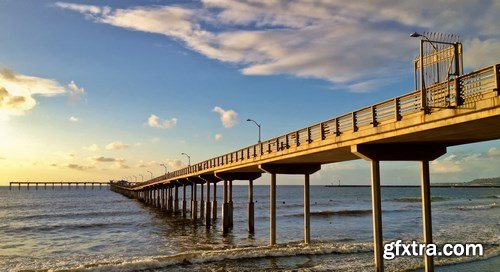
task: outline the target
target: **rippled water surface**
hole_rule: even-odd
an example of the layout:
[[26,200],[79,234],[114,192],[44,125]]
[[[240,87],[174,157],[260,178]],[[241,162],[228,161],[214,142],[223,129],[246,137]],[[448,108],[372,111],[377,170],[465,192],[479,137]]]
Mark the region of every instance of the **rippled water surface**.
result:
[[[302,204],[302,186],[278,186],[278,222],[277,240],[280,245],[274,249],[267,249],[269,217],[268,186],[255,186],[255,235],[249,235],[246,230],[246,208],[247,188],[243,186],[233,186],[234,216],[234,228],[228,236],[221,235],[219,220],[208,230],[201,222],[194,224],[189,220],[163,213],[107,189],[61,188],[48,186],[46,190],[42,187],[34,189],[0,187],[0,271],[78,269],[114,271],[155,270],[162,271],[177,270],[251,270],[255,269],[284,270],[318,270],[363,271],[372,270],[370,193],[368,188],[344,188],[311,186],[311,235],[314,242],[310,247],[300,244],[303,235]],[[438,243],[462,243],[467,242],[484,243],[488,257],[497,255],[500,248],[500,189],[433,188],[432,193],[434,240]],[[421,216],[419,188],[382,188],[384,240],[421,240]],[[422,258],[398,258],[386,263],[388,270],[416,269],[422,266]],[[488,271],[488,265],[499,263],[497,258],[470,264],[463,271]],[[447,263],[469,261],[473,259],[438,258],[436,263]],[[460,270],[449,266],[440,269],[448,271]],[[222,196],[220,185],[218,195]]]

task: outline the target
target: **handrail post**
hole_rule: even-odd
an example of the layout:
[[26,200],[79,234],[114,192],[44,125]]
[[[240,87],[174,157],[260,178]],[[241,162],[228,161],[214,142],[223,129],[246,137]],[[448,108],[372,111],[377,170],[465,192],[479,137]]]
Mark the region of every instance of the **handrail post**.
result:
[[352,112],[351,114],[352,122],[352,128],[353,132],[356,132],[357,131],[356,120],[356,112]]
[[395,120],[398,121],[401,119],[400,108],[399,102],[398,98],[395,98],[394,101],[394,112]]
[[500,68],[500,64],[498,64],[493,66],[494,70],[495,82],[497,95],[500,95],[500,78],[499,80],[500,75],[499,72]]
[[376,118],[376,111],[375,106],[371,106],[371,113],[372,123],[373,127],[376,127],[378,124]]

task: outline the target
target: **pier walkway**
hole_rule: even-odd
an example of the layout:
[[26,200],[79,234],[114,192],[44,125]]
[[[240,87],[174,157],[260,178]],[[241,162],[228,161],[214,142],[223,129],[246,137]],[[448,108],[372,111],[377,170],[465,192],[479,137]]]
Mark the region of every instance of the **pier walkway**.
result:
[[[112,183],[111,190],[140,200],[160,209],[186,217],[187,210],[186,192],[189,185],[192,200],[190,204],[191,220],[201,219],[208,228],[217,216],[216,190],[210,188],[218,182],[223,182],[222,229],[226,233],[233,227],[232,218],[233,211],[232,184],[233,180],[248,180],[248,231],[253,232],[254,220],[253,181],[265,173],[270,173],[270,245],[276,245],[276,186],[278,174],[295,174],[304,175],[304,243],[310,243],[309,175],[321,170],[321,165],[358,159],[362,158],[371,162],[371,185],[375,271],[383,271],[383,259],[382,214],[380,192],[380,161],[419,161],[421,165],[423,235],[425,243],[432,243],[432,235],[429,162],[445,154],[447,147],[496,139],[500,139],[500,108],[499,83],[500,63],[488,67],[381,102],[241,149],[206,160],[135,185]],[[433,271],[433,259],[425,256],[425,271]],[[199,186],[201,190],[200,197],[197,192]],[[181,197],[178,189],[182,189]]]

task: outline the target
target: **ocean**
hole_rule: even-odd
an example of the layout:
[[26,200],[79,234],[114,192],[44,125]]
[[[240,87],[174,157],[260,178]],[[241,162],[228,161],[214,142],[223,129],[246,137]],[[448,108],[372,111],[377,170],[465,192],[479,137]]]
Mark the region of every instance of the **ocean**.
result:
[[[234,227],[228,235],[222,236],[220,221],[220,206],[218,211],[219,219],[208,231],[202,222],[194,223],[189,219],[169,215],[107,189],[75,187],[36,189],[0,187],[0,271],[253,271],[257,270],[282,271],[373,271],[373,262],[370,193],[369,187],[358,188],[311,186],[311,245],[303,246],[303,195],[302,186],[277,186],[277,247],[268,249],[269,207],[269,188],[264,181],[258,181],[254,187],[255,211],[255,235],[248,235],[246,218],[247,186],[233,186]],[[482,243],[485,248],[485,257],[436,257],[437,271],[499,271],[500,263],[500,188],[432,188],[432,213],[434,238],[435,243]],[[388,188],[382,188],[383,231],[385,240],[422,241],[420,193],[419,188]],[[385,263],[387,271],[419,271],[423,265],[423,257],[401,257]],[[218,196],[222,196],[222,187],[218,185]],[[219,207],[223,199],[218,199]]]

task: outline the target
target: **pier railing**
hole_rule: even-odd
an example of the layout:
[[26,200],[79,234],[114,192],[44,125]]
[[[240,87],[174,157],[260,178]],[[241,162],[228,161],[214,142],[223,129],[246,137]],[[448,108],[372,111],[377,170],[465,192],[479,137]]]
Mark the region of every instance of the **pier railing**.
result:
[[[273,154],[290,148],[326,140],[346,132],[356,132],[382,124],[401,120],[409,115],[423,110],[421,102],[421,89],[358,110],[294,131],[290,133],[213,158],[206,160],[135,185],[140,186],[200,172],[207,172],[218,167],[256,160],[264,156]],[[427,100],[428,112],[445,108],[457,108],[466,107],[470,104],[482,99],[486,92],[493,90],[500,91],[500,63],[461,76],[451,80],[430,86],[425,89]]]

